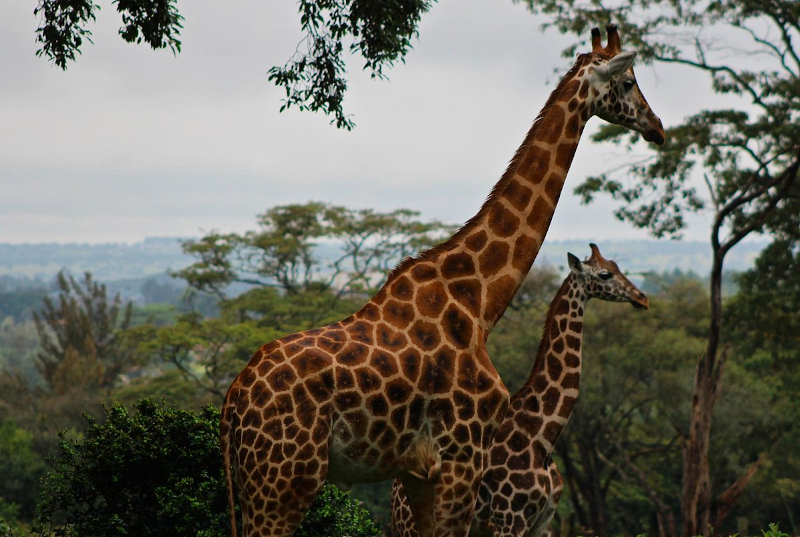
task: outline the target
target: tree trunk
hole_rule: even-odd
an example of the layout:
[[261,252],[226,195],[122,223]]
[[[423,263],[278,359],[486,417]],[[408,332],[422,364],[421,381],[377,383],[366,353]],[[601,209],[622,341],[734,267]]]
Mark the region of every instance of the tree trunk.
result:
[[714,406],[716,402],[724,364],[724,356],[717,362],[722,316],[722,264],[725,252],[714,240],[713,263],[710,277],[711,315],[708,340],[706,352],[698,360],[693,391],[689,431],[684,447],[683,489],[681,499],[681,509],[683,521],[683,537],[691,537],[697,535],[710,535],[710,520],[711,494],[708,457],[709,441]]
[[579,449],[583,467],[586,474],[586,485],[582,493],[587,501],[591,528],[597,537],[606,537],[609,535],[605,513],[605,499],[601,483],[600,472],[602,466],[601,461],[598,460],[595,453],[595,442],[587,443],[583,441],[579,443]]

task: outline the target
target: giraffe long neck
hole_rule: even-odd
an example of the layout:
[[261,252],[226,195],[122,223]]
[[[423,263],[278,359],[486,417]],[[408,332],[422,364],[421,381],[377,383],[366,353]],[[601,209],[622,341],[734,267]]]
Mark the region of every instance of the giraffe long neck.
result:
[[[469,266],[475,275],[470,274],[469,292],[480,305],[478,319],[485,338],[502,315],[532,266],[547,232],[582,132],[593,111],[588,99],[589,81],[581,78],[583,71],[577,63],[553,91],[506,170],[477,214],[472,218],[449,240],[407,264],[401,265],[394,274],[413,268],[415,262],[445,257],[440,270],[444,279],[463,277],[469,270],[460,270]],[[448,256],[454,261],[455,270],[447,271]]]
[[[474,222],[467,224],[476,231],[466,234],[465,246],[470,247],[469,238],[486,233],[486,244],[477,251],[482,267],[506,259],[505,269],[486,278],[486,298],[483,319],[487,335],[500,318],[527,275],[540,249],[551,222],[581,135],[590,114],[583,100],[578,99],[581,87],[577,80],[570,80],[568,75],[553,93],[508,168]],[[583,91],[588,91],[588,82],[584,82]]]
[[[549,98],[508,167],[477,214],[472,218],[450,239],[415,258],[404,261],[390,275],[384,288],[396,287],[401,295],[405,294],[410,281],[426,282],[433,278],[438,279],[451,297],[455,298],[476,322],[484,340],[501,317],[531,268],[547,232],[582,132],[593,111],[589,98],[589,81],[583,77],[583,69],[579,61],[560,82]],[[380,292],[372,301],[380,306],[385,299],[385,292]]]
[[534,442],[540,442],[546,454],[551,453],[556,440],[567,423],[578,396],[581,370],[581,348],[583,329],[583,315],[587,298],[583,291],[573,284],[574,275],[570,275],[564,282],[550,305],[544,327],[543,334],[532,371],[525,385],[512,397],[511,406],[517,413],[517,418],[538,425],[532,428]]

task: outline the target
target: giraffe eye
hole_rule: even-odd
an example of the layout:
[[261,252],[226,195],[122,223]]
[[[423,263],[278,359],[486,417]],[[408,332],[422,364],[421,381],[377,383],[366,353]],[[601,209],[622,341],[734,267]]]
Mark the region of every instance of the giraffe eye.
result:
[[635,83],[631,80],[626,80],[622,82],[623,89],[626,93],[627,92],[633,89]]
[[609,272],[605,271],[598,274],[599,278],[603,280],[608,280],[612,278],[613,274]]

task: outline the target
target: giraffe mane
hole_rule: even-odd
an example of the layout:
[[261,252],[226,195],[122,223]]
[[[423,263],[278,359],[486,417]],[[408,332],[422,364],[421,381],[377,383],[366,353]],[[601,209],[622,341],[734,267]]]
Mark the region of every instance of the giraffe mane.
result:
[[495,184],[478,212],[464,224],[447,240],[415,256],[409,256],[403,259],[388,275],[386,283],[387,285],[418,262],[430,261],[435,259],[442,253],[450,250],[487,214],[495,202],[500,198],[506,187],[511,180],[537,134],[542,127],[544,113],[552,107],[558,100],[567,85],[589,59],[590,54],[579,54],[576,62],[549,96],[547,101],[535,119],[523,142],[514,154],[500,180]]

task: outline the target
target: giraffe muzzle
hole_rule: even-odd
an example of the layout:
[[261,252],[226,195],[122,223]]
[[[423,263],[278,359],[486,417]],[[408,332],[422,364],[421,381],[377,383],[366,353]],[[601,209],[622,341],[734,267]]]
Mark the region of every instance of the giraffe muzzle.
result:
[[646,141],[659,145],[663,145],[665,142],[665,132],[660,118],[652,114],[649,121],[651,127],[641,133],[643,137]]
[[641,309],[648,310],[649,308],[649,301],[647,297],[642,293],[637,294],[639,295],[634,296],[631,302],[632,306],[637,309]]
[[665,135],[663,129],[659,130],[653,129],[643,134],[643,138],[647,141],[659,145],[663,145],[665,142]]

